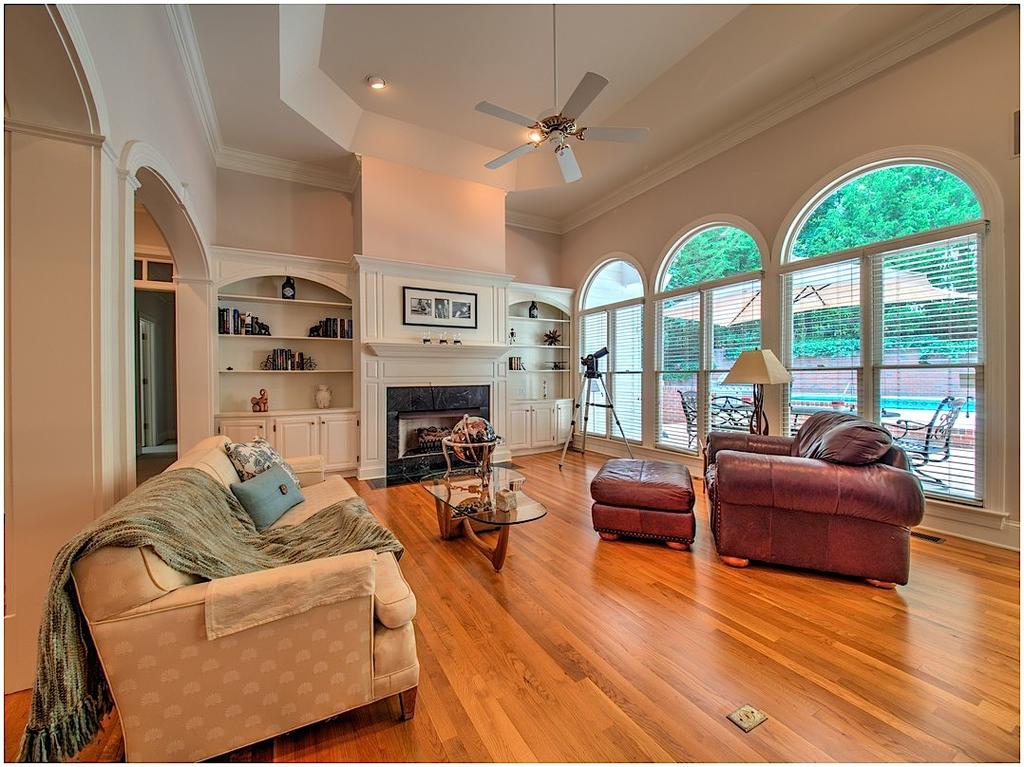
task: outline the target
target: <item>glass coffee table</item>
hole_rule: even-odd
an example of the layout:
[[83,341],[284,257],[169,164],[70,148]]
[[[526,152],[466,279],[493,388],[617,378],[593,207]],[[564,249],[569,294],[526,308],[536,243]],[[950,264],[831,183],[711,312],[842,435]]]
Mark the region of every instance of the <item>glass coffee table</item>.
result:
[[[506,558],[511,527],[539,519],[547,515],[547,509],[522,491],[526,478],[518,472],[504,467],[493,467],[488,471],[490,482],[485,487],[481,476],[472,469],[460,470],[428,476],[421,481],[421,486],[434,497],[441,539],[446,540],[464,536],[491,561],[495,571],[500,571]],[[515,500],[515,508],[504,510],[498,508],[496,498],[499,491],[511,491]],[[493,546],[478,537],[477,532],[497,529],[499,534]]]

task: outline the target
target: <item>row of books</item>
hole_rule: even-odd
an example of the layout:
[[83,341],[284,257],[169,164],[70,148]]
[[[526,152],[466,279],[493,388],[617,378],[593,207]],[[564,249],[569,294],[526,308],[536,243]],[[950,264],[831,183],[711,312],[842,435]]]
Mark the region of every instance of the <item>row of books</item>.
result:
[[274,348],[268,356],[262,367],[267,370],[282,371],[304,370],[311,368],[313,361],[311,357],[307,358],[302,352],[296,352],[290,349],[284,348]]
[[249,312],[241,312],[237,309],[221,308],[218,311],[218,330],[220,334],[231,335],[271,335],[269,325],[260,321],[258,317]]
[[338,338],[349,339],[353,337],[353,320],[350,318],[329,318],[321,319],[317,325],[311,327],[309,331],[309,337],[332,338]]

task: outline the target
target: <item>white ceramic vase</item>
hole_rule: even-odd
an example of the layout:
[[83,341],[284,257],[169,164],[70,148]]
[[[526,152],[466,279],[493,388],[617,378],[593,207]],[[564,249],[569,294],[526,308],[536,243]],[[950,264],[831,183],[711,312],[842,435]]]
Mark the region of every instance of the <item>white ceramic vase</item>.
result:
[[329,407],[331,402],[332,393],[328,386],[324,384],[317,385],[317,390],[315,394],[315,402],[317,407],[321,409],[325,409]]

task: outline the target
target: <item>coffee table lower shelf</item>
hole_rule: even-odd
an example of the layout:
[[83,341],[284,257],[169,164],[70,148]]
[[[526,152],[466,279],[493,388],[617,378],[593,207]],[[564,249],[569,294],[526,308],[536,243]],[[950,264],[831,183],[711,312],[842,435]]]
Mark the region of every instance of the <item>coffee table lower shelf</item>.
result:
[[478,523],[482,528],[490,530],[497,529],[498,532],[496,542],[492,545],[481,539],[473,528],[470,518],[466,517],[455,517],[447,506],[439,499],[435,499],[435,504],[441,539],[448,540],[464,537],[488,559],[496,572],[500,572],[504,564],[507,554],[511,529],[511,525],[504,525],[497,528]]

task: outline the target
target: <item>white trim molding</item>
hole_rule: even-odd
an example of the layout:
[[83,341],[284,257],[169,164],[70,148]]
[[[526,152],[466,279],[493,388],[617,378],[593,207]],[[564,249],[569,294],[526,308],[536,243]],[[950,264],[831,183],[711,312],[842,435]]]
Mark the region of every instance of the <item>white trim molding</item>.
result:
[[4,118],[4,131],[26,134],[48,139],[97,147],[102,147],[106,142],[105,137],[100,134],[91,133],[13,119]]
[[300,184],[339,191],[351,194],[354,190],[359,176],[359,164],[354,157],[347,172],[340,173],[318,166],[228,147],[222,147],[215,156],[215,161],[218,168],[268,177]]
[[559,220],[538,215],[507,209],[505,215],[506,226],[513,226],[519,228],[553,234],[560,235],[564,234],[562,225]]

